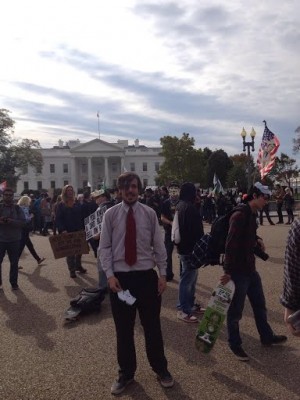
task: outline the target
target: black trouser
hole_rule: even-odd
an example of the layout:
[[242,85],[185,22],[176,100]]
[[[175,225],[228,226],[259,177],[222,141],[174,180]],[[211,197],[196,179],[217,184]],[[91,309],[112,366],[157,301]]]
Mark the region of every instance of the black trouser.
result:
[[277,211],[279,220],[278,221],[279,223],[283,223],[283,218],[282,209],[283,203],[281,202],[279,203],[278,201],[277,206]]
[[171,229],[167,229],[169,230],[165,230],[165,238],[164,242],[167,254],[167,268],[166,272],[167,276],[167,279],[173,279],[174,274],[173,271],[172,257],[174,246],[174,244],[171,239]]
[[164,349],[160,321],[161,296],[158,296],[158,278],[155,271],[152,269],[147,271],[138,271],[115,273],[116,278],[118,279],[123,290],[128,289],[137,300],[132,306],[128,305],[119,299],[117,293],[110,292],[111,307],[116,329],[117,339],[117,356],[119,367],[119,374],[124,376],[127,379],[133,379],[136,369],[136,354],[134,340],[134,327],[137,309],[144,331],[147,357],[154,372],[161,375],[167,371],[167,361],[164,354]]
[[269,223],[269,224],[273,225],[274,224],[270,217],[269,212],[269,207],[267,204],[266,207],[265,205],[261,211],[260,209],[259,219],[260,217],[260,224],[263,225],[263,212],[265,212],[267,219]]
[[2,285],[2,262],[6,252],[7,252],[10,263],[10,269],[9,280],[11,284],[12,285],[16,285],[18,280],[18,269],[19,249],[20,241],[15,241],[13,242],[0,242],[0,285]]
[[22,229],[22,235],[20,244],[19,255],[19,259],[25,247],[26,246],[37,262],[38,260],[39,262],[40,258],[36,252],[30,238],[29,233],[30,232],[28,228],[26,227]]

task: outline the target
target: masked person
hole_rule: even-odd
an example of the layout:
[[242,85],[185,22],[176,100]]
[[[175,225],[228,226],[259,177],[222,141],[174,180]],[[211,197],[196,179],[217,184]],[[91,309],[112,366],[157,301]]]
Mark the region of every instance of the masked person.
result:
[[163,225],[165,233],[164,241],[166,249],[167,255],[167,273],[166,277],[167,281],[172,281],[174,276],[173,269],[172,257],[174,246],[174,244],[171,239],[172,223],[175,213],[175,209],[177,204],[179,200],[179,193],[180,189],[178,183],[172,182],[168,189],[169,194],[169,198],[165,200],[162,204],[161,213],[161,221]]

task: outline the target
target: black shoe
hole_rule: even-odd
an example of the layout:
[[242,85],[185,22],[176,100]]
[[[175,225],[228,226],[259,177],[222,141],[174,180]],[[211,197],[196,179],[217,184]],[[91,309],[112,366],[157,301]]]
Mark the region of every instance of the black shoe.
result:
[[72,278],[76,278],[77,276],[75,272],[70,272],[70,277]]
[[13,284],[12,286],[12,290],[18,290],[19,288],[18,284]]
[[122,375],[117,379],[115,380],[111,387],[111,394],[117,395],[118,394],[122,393],[129,384],[133,382],[133,378],[131,379],[127,379],[123,376]]
[[174,274],[172,275],[170,275],[166,277],[166,281],[169,282],[173,280],[174,276]]
[[287,336],[283,335],[273,335],[273,336],[270,340],[266,341],[261,341],[262,345],[266,346],[270,346],[278,344],[281,344],[287,341]]
[[271,222],[270,225],[275,225],[275,223],[273,222]]
[[245,352],[241,346],[237,346],[239,347],[231,348],[230,348],[233,353],[237,358],[238,360],[243,361],[249,361],[249,357],[246,352]]
[[76,269],[79,273],[84,274],[87,272],[87,269],[86,269],[82,267],[81,267],[77,269]]
[[157,378],[162,387],[166,388],[170,388],[174,386],[174,380],[171,374],[167,371],[165,373],[158,375],[157,374]]

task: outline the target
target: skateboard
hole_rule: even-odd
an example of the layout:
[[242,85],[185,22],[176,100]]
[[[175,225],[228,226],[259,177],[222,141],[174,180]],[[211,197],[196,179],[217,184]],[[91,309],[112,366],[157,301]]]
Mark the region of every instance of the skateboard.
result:
[[196,337],[196,348],[204,353],[209,353],[212,349],[218,337],[234,294],[235,288],[234,282],[231,279],[225,286],[219,283],[212,293],[211,297],[209,301],[205,312],[198,326]]
[[77,307],[73,307],[71,306],[65,311],[64,316],[66,322],[70,322],[75,321],[79,318],[78,317],[82,310],[81,309]]

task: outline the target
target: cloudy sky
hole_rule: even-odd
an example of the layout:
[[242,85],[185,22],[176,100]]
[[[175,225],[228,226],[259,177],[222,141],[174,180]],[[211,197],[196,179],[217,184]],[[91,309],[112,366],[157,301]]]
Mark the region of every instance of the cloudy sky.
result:
[[82,142],[97,138],[99,121],[101,139],[114,142],[120,139],[128,139],[131,145],[136,137],[144,145],[159,145],[161,137],[167,135],[178,136],[187,131],[195,140],[197,147],[222,148],[230,154],[240,153],[242,149],[240,133],[244,126],[248,134],[253,126],[257,132],[256,151],[260,144],[264,126],[262,120],[266,119],[270,129],[277,134],[281,142],[281,151],[292,155],[292,139],[300,122],[300,26],[299,22],[300,4],[299,0],[226,0],[183,0],[179,1],[157,0],[43,0],[10,0],[1,5],[0,44],[1,51],[0,74],[0,108],[7,108],[16,122],[15,135],[39,140],[42,147],[51,147],[61,140],[78,139]]

